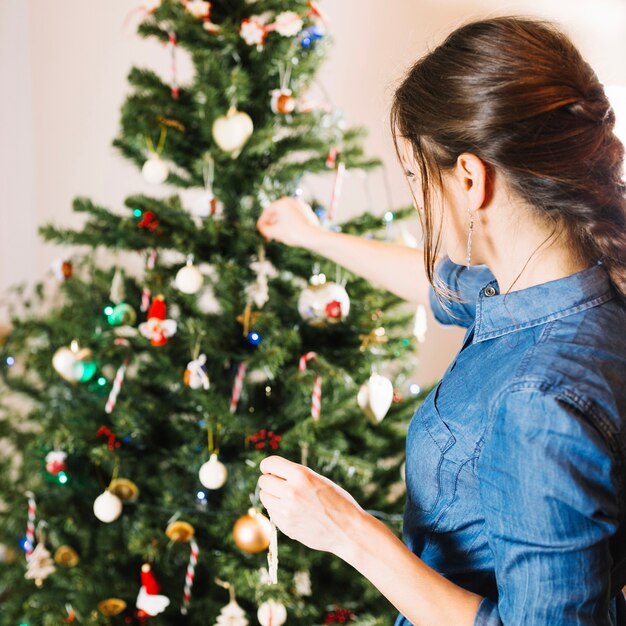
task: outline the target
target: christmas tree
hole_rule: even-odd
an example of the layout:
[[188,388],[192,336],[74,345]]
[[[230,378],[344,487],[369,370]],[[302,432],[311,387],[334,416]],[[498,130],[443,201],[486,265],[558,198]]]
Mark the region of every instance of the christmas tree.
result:
[[[313,2],[277,0],[244,1],[146,0],[137,12],[139,34],[171,46],[173,72],[167,80],[144,68],[130,70],[131,91],[122,109],[120,134],[113,143],[154,184],[155,194],[128,197],[122,210],[109,210],[81,197],[73,208],[86,216],[82,227],[73,231],[49,224],[40,230],[47,241],[78,246],[77,253],[57,265],[58,291],[50,301],[48,278],[29,296],[15,294],[12,330],[2,345],[3,403],[0,434],[17,452],[0,458],[0,610],[3,624],[224,624],[305,625],[329,623],[390,624],[396,612],[365,579],[336,557],[312,551],[275,533],[255,493],[261,460],[272,452],[308,465],[348,489],[362,505],[400,531],[405,433],[417,399],[402,397],[415,345],[405,331],[412,316],[397,308],[399,300],[307,252],[264,242],[254,227],[264,205],[283,195],[299,195],[303,175],[325,172],[334,179],[333,194],[327,205],[308,197],[327,227],[350,233],[386,237],[383,220],[368,213],[338,226],[334,214],[345,169],[371,170],[380,164],[362,154],[363,129],[349,128],[336,112],[311,105],[306,96],[330,42],[324,16]],[[195,74],[185,85],[176,83],[176,58],[189,54]],[[112,266],[93,262],[96,248],[111,250]],[[139,270],[132,265],[139,252],[143,261]]]

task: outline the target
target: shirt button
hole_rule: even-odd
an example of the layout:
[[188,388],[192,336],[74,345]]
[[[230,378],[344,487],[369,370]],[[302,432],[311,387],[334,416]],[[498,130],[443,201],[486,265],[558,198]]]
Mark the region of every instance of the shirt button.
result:
[[493,286],[489,286],[485,288],[484,292],[485,296],[490,297],[496,295],[496,290]]

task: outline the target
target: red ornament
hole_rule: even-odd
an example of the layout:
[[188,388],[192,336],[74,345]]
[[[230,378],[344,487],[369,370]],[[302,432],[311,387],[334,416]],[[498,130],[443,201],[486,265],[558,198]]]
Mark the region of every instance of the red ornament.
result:
[[160,346],[164,345],[169,337],[176,333],[177,328],[177,324],[175,320],[166,319],[166,305],[163,295],[158,295],[153,300],[148,310],[147,321],[139,325],[139,330],[142,335],[150,339],[153,346]]
[[401,393],[398,389],[394,389],[393,394],[393,400],[391,400],[395,403],[399,403],[403,401],[404,399],[403,395]]
[[248,436],[247,440],[254,444],[256,449],[263,449],[268,446],[275,450],[279,447],[279,443],[282,438],[271,431],[267,431],[266,429],[261,429],[258,433]]
[[340,608],[327,614],[324,619],[324,624],[345,623],[352,620],[356,617],[355,613],[349,610],[344,608]]
[[62,451],[54,450],[49,452],[46,456],[46,469],[51,475],[56,476],[61,472],[66,470],[66,460],[67,454]]
[[140,228],[146,228],[152,232],[161,224],[152,211],[147,211],[143,213],[141,218],[137,225],[139,229]]
[[163,612],[170,603],[170,599],[163,595],[159,595],[160,587],[152,571],[150,564],[146,563],[141,567],[141,585],[136,604],[138,610],[136,614],[139,619],[143,621],[147,617],[155,616]]
[[326,314],[327,318],[332,319],[341,319],[342,315],[342,310],[340,302],[336,300],[332,300],[327,303],[325,309]]
[[149,320],[153,318],[155,319],[164,320],[166,319],[166,306],[164,298],[162,295],[159,295],[154,298],[149,308],[147,316]]

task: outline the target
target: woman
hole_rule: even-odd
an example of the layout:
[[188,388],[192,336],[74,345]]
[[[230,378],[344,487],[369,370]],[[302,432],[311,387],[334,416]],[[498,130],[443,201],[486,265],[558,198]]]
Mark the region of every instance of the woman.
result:
[[[282,532],[312,548],[335,553],[367,577],[401,612],[395,625],[438,626],[545,626],[626,624],[626,607],[621,589],[626,582],[626,196],[622,177],[624,149],[613,133],[614,114],[595,74],[568,39],[548,24],[518,18],[497,18],[462,26],[411,68],[394,95],[391,120],[398,153],[410,179],[425,232],[424,259],[413,250],[321,230],[304,204],[284,198],[264,210],[257,227],[264,236],[318,252],[406,299],[430,302],[439,322],[467,327],[465,343],[442,379],[412,418],[407,441],[404,546],[381,522],[370,516],[341,488],[308,469],[279,457],[269,457],[261,464],[261,500]],[[435,266],[441,248],[446,253]]]

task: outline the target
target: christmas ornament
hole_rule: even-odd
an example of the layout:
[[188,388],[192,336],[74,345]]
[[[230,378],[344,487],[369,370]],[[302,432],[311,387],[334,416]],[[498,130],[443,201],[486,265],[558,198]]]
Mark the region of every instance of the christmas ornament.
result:
[[114,304],[118,304],[122,303],[125,298],[125,292],[123,276],[121,271],[118,267],[115,271],[112,281],[110,291],[109,298]]
[[175,520],[168,525],[165,532],[169,539],[177,543],[185,543],[190,541],[195,536],[195,529],[190,523],[180,520]]
[[325,616],[323,624],[346,623],[352,621],[357,617],[353,611],[343,608],[338,609],[330,612]]
[[113,384],[105,405],[105,411],[108,415],[112,413],[116,405],[118,396],[122,386],[129,360],[127,357],[117,370],[113,383]]
[[110,523],[118,519],[122,512],[122,500],[116,495],[107,489],[95,499],[93,506],[94,515],[101,521],[105,523]]
[[146,229],[153,232],[157,229],[160,223],[155,214],[151,211],[146,211],[141,214],[141,219],[137,222],[137,227],[142,229]]
[[151,153],[148,159],[144,164],[142,168],[142,173],[146,181],[152,184],[161,184],[166,180],[169,174],[169,170],[167,165],[160,157],[157,153]]
[[250,303],[247,303],[243,313],[236,317],[236,321],[243,325],[243,336],[248,337],[250,333],[250,327],[255,325],[262,314],[259,312],[253,312]]
[[269,582],[274,585],[278,584],[278,579],[277,575],[278,569],[278,535],[277,528],[274,522],[270,519],[271,525],[271,530],[270,543],[267,556],[268,562],[268,568]]
[[206,489],[216,490],[222,487],[226,482],[228,474],[226,467],[219,461],[216,453],[212,453],[208,461],[202,465],[199,471],[199,477],[200,481]]
[[185,9],[192,15],[197,18],[206,18],[210,15],[211,7],[211,3],[207,1],[199,0],[190,0],[185,3]]
[[292,11],[284,11],[277,15],[271,29],[274,30],[284,37],[293,37],[301,31],[303,26],[303,22],[300,16],[296,13]]
[[155,616],[163,612],[171,602],[168,597],[159,594],[160,588],[149,563],[143,563],[141,570],[141,585],[136,602],[139,617],[148,617]]
[[89,381],[93,376],[97,368],[96,363],[91,360],[91,351],[88,349],[80,349],[78,342],[74,340],[69,348],[65,347],[59,348],[53,356],[52,363],[53,367],[59,375],[67,381],[72,383]]
[[254,126],[252,120],[248,114],[237,110],[235,106],[231,106],[225,116],[221,116],[216,119],[213,124],[212,131],[213,137],[218,146],[224,151],[230,154],[233,159],[237,158],[253,132]]
[[[250,268],[255,272],[257,276],[256,281],[249,286],[247,290],[247,295],[249,299],[253,301],[257,308],[262,308],[269,299],[269,288],[268,279],[278,277],[278,272],[271,262],[267,261],[265,257],[265,249],[262,245],[259,249],[258,258],[250,264]],[[249,323],[253,324],[256,322],[252,319]],[[247,334],[244,327],[244,334]]]
[[239,518],[236,522],[233,528],[233,538],[235,543],[239,549],[247,553],[256,554],[266,550],[270,544],[272,530],[270,520],[255,508],[250,508],[247,513]]
[[386,415],[393,401],[393,396],[394,392],[392,382],[387,378],[377,374],[372,374],[366,383],[363,384],[359,390],[357,397],[357,401],[359,406],[366,414],[374,424],[380,423]]
[[131,326],[135,324],[136,320],[136,314],[133,308],[129,305],[125,303],[121,303],[114,306],[107,318],[108,323],[112,326],[129,325]]
[[214,160],[209,153],[205,153],[203,160],[204,191],[191,202],[191,211],[193,215],[200,218],[213,217],[220,215],[223,211],[223,206],[217,199],[214,193],[213,186],[215,174]]
[[271,431],[265,429],[261,429],[256,433],[247,437],[246,440],[254,444],[256,449],[265,449],[267,445],[274,450],[278,449],[280,442],[282,438]]
[[35,497],[32,491],[27,491],[25,495],[28,499],[28,512],[25,543],[25,552],[26,560],[28,561],[32,554],[35,543],[35,524],[37,507]]
[[107,598],[107,599],[100,601],[97,606],[98,610],[105,616],[110,617],[116,616],[122,613],[126,609],[127,605],[125,601],[121,599],[117,598]]
[[[311,416],[314,422],[319,421],[321,406],[322,381],[320,375],[316,374],[312,393],[311,408]],[[298,368],[300,372],[306,371],[307,363],[318,358],[316,352],[306,352],[300,359]]]
[[306,597],[312,595],[310,572],[306,570],[300,570],[294,574],[294,582],[296,594],[301,597]]
[[230,406],[229,409],[231,413],[235,413],[237,408],[242,389],[246,371],[246,364],[242,362],[238,367],[236,377],[233,386],[231,394]]
[[303,320],[314,327],[322,327],[329,323],[333,324],[341,322],[348,316],[350,308],[350,299],[344,287],[334,282],[326,282],[325,274],[315,274],[310,280],[310,286],[303,290],[298,301],[298,310]]
[[45,547],[43,534],[40,534],[39,540],[36,546],[32,552],[29,558],[26,572],[24,576],[26,579],[35,580],[36,587],[41,587],[44,581],[48,576],[57,571],[50,553]]
[[151,138],[146,135],[146,142],[148,146],[149,157],[142,167],[142,173],[146,181],[152,184],[161,184],[166,180],[169,174],[169,170],[167,164],[161,159],[160,155],[164,148],[167,131],[166,125],[161,125],[160,135],[158,145],[155,150]]
[[108,438],[107,445],[109,450],[113,451],[116,448],[120,448],[121,444],[116,438],[113,432],[105,426],[101,426],[96,433],[96,437],[100,437],[105,436]]
[[176,57],[177,43],[177,37],[175,32],[171,31],[168,34],[168,45],[170,52],[170,64],[172,75],[170,92],[173,99],[178,99],[179,95],[179,90],[177,74],[177,61]]
[[60,259],[56,259],[52,264],[51,268],[55,276],[59,282],[63,282],[67,280],[72,276],[73,272],[73,265],[70,260]]
[[240,27],[239,34],[246,44],[252,46],[256,46],[258,50],[262,49],[266,36],[269,31],[267,31],[262,16],[251,16],[249,18],[242,20]]
[[322,39],[324,35],[322,30],[316,26],[312,26],[303,30],[300,35],[300,41],[303,48],[307,49],[311,47],[317,40]]
[[220,613],[214,626],[248,626],[248,621],[243,610],[236,601],[235,590],[234,586],[229,583],[216,579],[216,583],[224,588],[228,589],[230,598],[229,603],[221,609]]
[[181,609],[181,613],[185,615],[187,614],[189,605],[191,600],[191,593],[195,577],[195,568],[197,564],[199,555],[199,548],[197,543],[192,537],[190,540],[190,558],[187,569],[185,579],[185,584],[183,594],[183,601]]
[[139,495],[139,489],[133,481],[125,478],[117,478],[112,480],[108,488],[109,491],[116,496],[123,502],[135,502]]
[[45,458],[46,469],[51,475],[56,476],[61,472],[66,470],[66,463],[67,453],[57,450],[53,450],[48,453]]
[[344,176],[345,176],[345,163],[342,161],[338,161],[335,171],[335,177],[330,200],[328,207],[328,218],[330,221],[334,221],[341,194]]
[[188,363],[184,375],[184,383],[192,389],[198,389],[202,387],[207,391],[210,387],[210,381],[205,368],[207,358],[205,354],[201,354],[196,358]]
[[361,342],[360,347],[360,351],[363,352],[367,350],[371,346],[379,346],[388,341],[385,329],[382,327],[377,327],[366,335],[359,335]]
[[281,626],[286,622],[287,616],[287,612],[285,606],[281,603],[274,600],[268,600],[260,605],[257,614],[257,618],[261,626]]
[[290,114],[296,109],[296,101],[292,93],[291,89],[285,88],[271,90],[271,103],[270,101],[271,110],[276,114]]
[[175,280],[175,286],[182,292],[186,294],[193,294],[200,290],[204,281],[204,277],[197,267],[198,266],[193,265],[193,257],[189,256],[185,265],[177,272]]
[[67,545],[62,545],[55,551],[54,556],[54,561],[58,564],[64,567],[70,568],[74,567],[78,564],[79,560],[77,552],[71,547]]
[[150,339],[153,346],[161,346],[167,343],[167,339],[176,333],[177,328],[177,324],[174,320],[166,319],[166,305],[163,295],[154,297],[147,315],[147,321],[139,325],[139,330],[142,335]]

